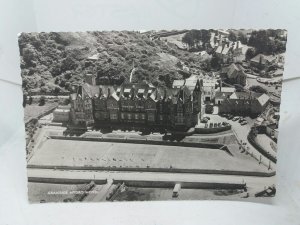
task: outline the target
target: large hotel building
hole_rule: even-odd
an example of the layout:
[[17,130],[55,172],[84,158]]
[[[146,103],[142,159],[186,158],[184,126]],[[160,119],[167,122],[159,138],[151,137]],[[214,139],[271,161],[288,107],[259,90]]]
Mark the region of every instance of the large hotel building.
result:
[[203,85],[202,80],[198,79],[188,80],[181,85],[173,88],[160,87],[156,87],[147,82],[138,83],[124,82],[121,86],[100,85],[96,85],[96,76],[87,74],[83,85],[77,87],[75,93],[71,94],[71,121],[74,125],[93,126],[110,126],[117,125],[124,126],[159,127],[167,129],[184,130],[195,126],[203,113],[202,89]]

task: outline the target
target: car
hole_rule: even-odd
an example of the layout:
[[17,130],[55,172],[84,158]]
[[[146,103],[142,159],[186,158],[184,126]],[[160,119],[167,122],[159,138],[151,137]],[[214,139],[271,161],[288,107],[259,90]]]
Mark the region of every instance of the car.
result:
[[226,126],[230,124],[226,122],[222,122],[222,126]]
[[210,117],[207,116],[202,119],[205,119],[210,120]]
[[228,120],[232,120],[230,119],[234,118],[234,116],[229,114],[227,117]]
[[239,124],[244,125],[245,125],[249,123],[246,121],[244,121]]
[[207,123],[208,121],[208,119],[206,118],[204,118],[199,122],[203,123]]
[[240,116],[239,121],[240,123],[246,120],[244,119],[246,118],[241,117]]
[[221,113],[220,116],[223,117],[227,117],[227,114],[223,113]]
[[239,120],[240,117],[236,116],[232,118],[232,121],[236,121]]

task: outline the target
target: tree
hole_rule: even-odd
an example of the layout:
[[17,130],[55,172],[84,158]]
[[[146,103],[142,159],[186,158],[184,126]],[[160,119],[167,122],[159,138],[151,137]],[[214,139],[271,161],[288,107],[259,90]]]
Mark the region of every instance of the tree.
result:
[[31,95],[29,97],[28,104],[31,105],[33,101],[33,99]]
[[[206,43],[208,43],[210,39],[210,32],[207,30],[191,30],[186,33],[185,34],[182,38],[182,42],[186,43],[189,47],[190,48],[194,48],[204,47]],[[200,41],[202,45],[200,47],[199,45]]]
[[39,100],[39,106],[41,106],[45,105],[46,100],[45,96],[41,96]]
[[221,60],[218,56],[214,55],[212,58],[210,63],[212,68],[216,69],[220,69],[221,65]]
[[256,55],[255,49],[253,48],[248,48],[245,54],[245,56],[246,60],[250,60],[251,59]]
[[249,90],[254,92],[267,94],[268,92],[266,89],[260,86],[256,85],[257,86],[251,86],[249,89]]
[[236,34],[232,31],[229,31],[228,40],[229,38],[229,40],[234,42],[238,40],[238,38]]
[[243,32],[239,31],[241,32],[238,32],[238,39],[242,44],[246,45],[248,41],[247,37],[246,36]]
[[27,94],[28,93],[24,92],[23,97],[23,107],[25,107],[27,103]]
[[31,66],[32,62],[36,60],[37,54],[36,50],[35,49],[31,44],[27,44],[25,48],[23,49],[22,53],[23,59],[26,64]]

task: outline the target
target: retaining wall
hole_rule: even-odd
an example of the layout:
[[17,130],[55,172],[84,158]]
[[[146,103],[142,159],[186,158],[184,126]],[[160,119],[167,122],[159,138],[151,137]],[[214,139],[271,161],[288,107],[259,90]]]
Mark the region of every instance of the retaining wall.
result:
[[274,163],[278,162],[277,161],[277,160],[274,156],[269,153],[254,140],[254,136],[253,135],[250,131],[247,137],[247,138],[251,145],[252,145],[263,155],[269,159]]
[[[66,184],[82,184],[91,182],[91,179],[80,179],[76,178],[72,179],[68,178],[57,178],[39,177],[28,177],[28,182],[46,183]],[[107,179],[95,179],[97,180],[92,180],[97,184],[105,184],[107,183]]]
[[175,184],[179,183],[181,184],[181,188],[190,189],[243,189],[247,186],[246,185],[245,183],[227,183],[207,182],[186,182],[166,181],[159,181],[139,180],[113,180],[113,184],[123,183],[127,186],[132,187],[153,188],[174,188]]
[[76,137],[70,137],[58,136],[54,135],[49,137],[53,138],[51,139],[67,140],[84,141],[105,142],[129,143],[142,144],[160,145],[175,146],[191,147],[204,148],[218,149],[222,148],[226,151],[223,144],[204,143],[200,143],[182,142],[175,142],[163,140],[160,141],[143,139],[122,138],[103,138],[96,137],[96,138]]
[[27,165],[27,168],[40,169],[49,169],[72,170],[86,170],[93,171],[91,170],[102,171],[123,171],[146,172],[155,172],[178,173],[183,173],[206,174],[212,174],[233,175],[252,176],[265,177],[270,177],[276,175],[275,171],[266,172],[252,171],[239,171],[211,169],[196,169],[174,168],[156,168],[148,167],[150,168],[144,167],[119,167],[111,166],[113,167],[87,166],[63,166],[41,165],[34,165],[30,164],[32,165]]
[[195,133],[204,134],[208,134],[217,133],[225,131],[231,130],[231,125],[229,125],[227,126],[218,127],[212,128],[201,128],[197,127],[199,128],[196,127],[195,129]]

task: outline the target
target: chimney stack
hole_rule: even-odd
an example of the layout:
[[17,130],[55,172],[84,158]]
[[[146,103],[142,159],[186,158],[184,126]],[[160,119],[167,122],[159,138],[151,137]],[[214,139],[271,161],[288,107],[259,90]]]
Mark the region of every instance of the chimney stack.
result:
[[167,95],[167,91],[165,87],[164,91],[164,95],[163,99],[166,99]]
[[222,79],[220,79],[219,82],[219,87],[221,93],[222,90]]
[[99,87],[99,99],[101,97],[103,93],[102,94],[102,89],[103,88]]

